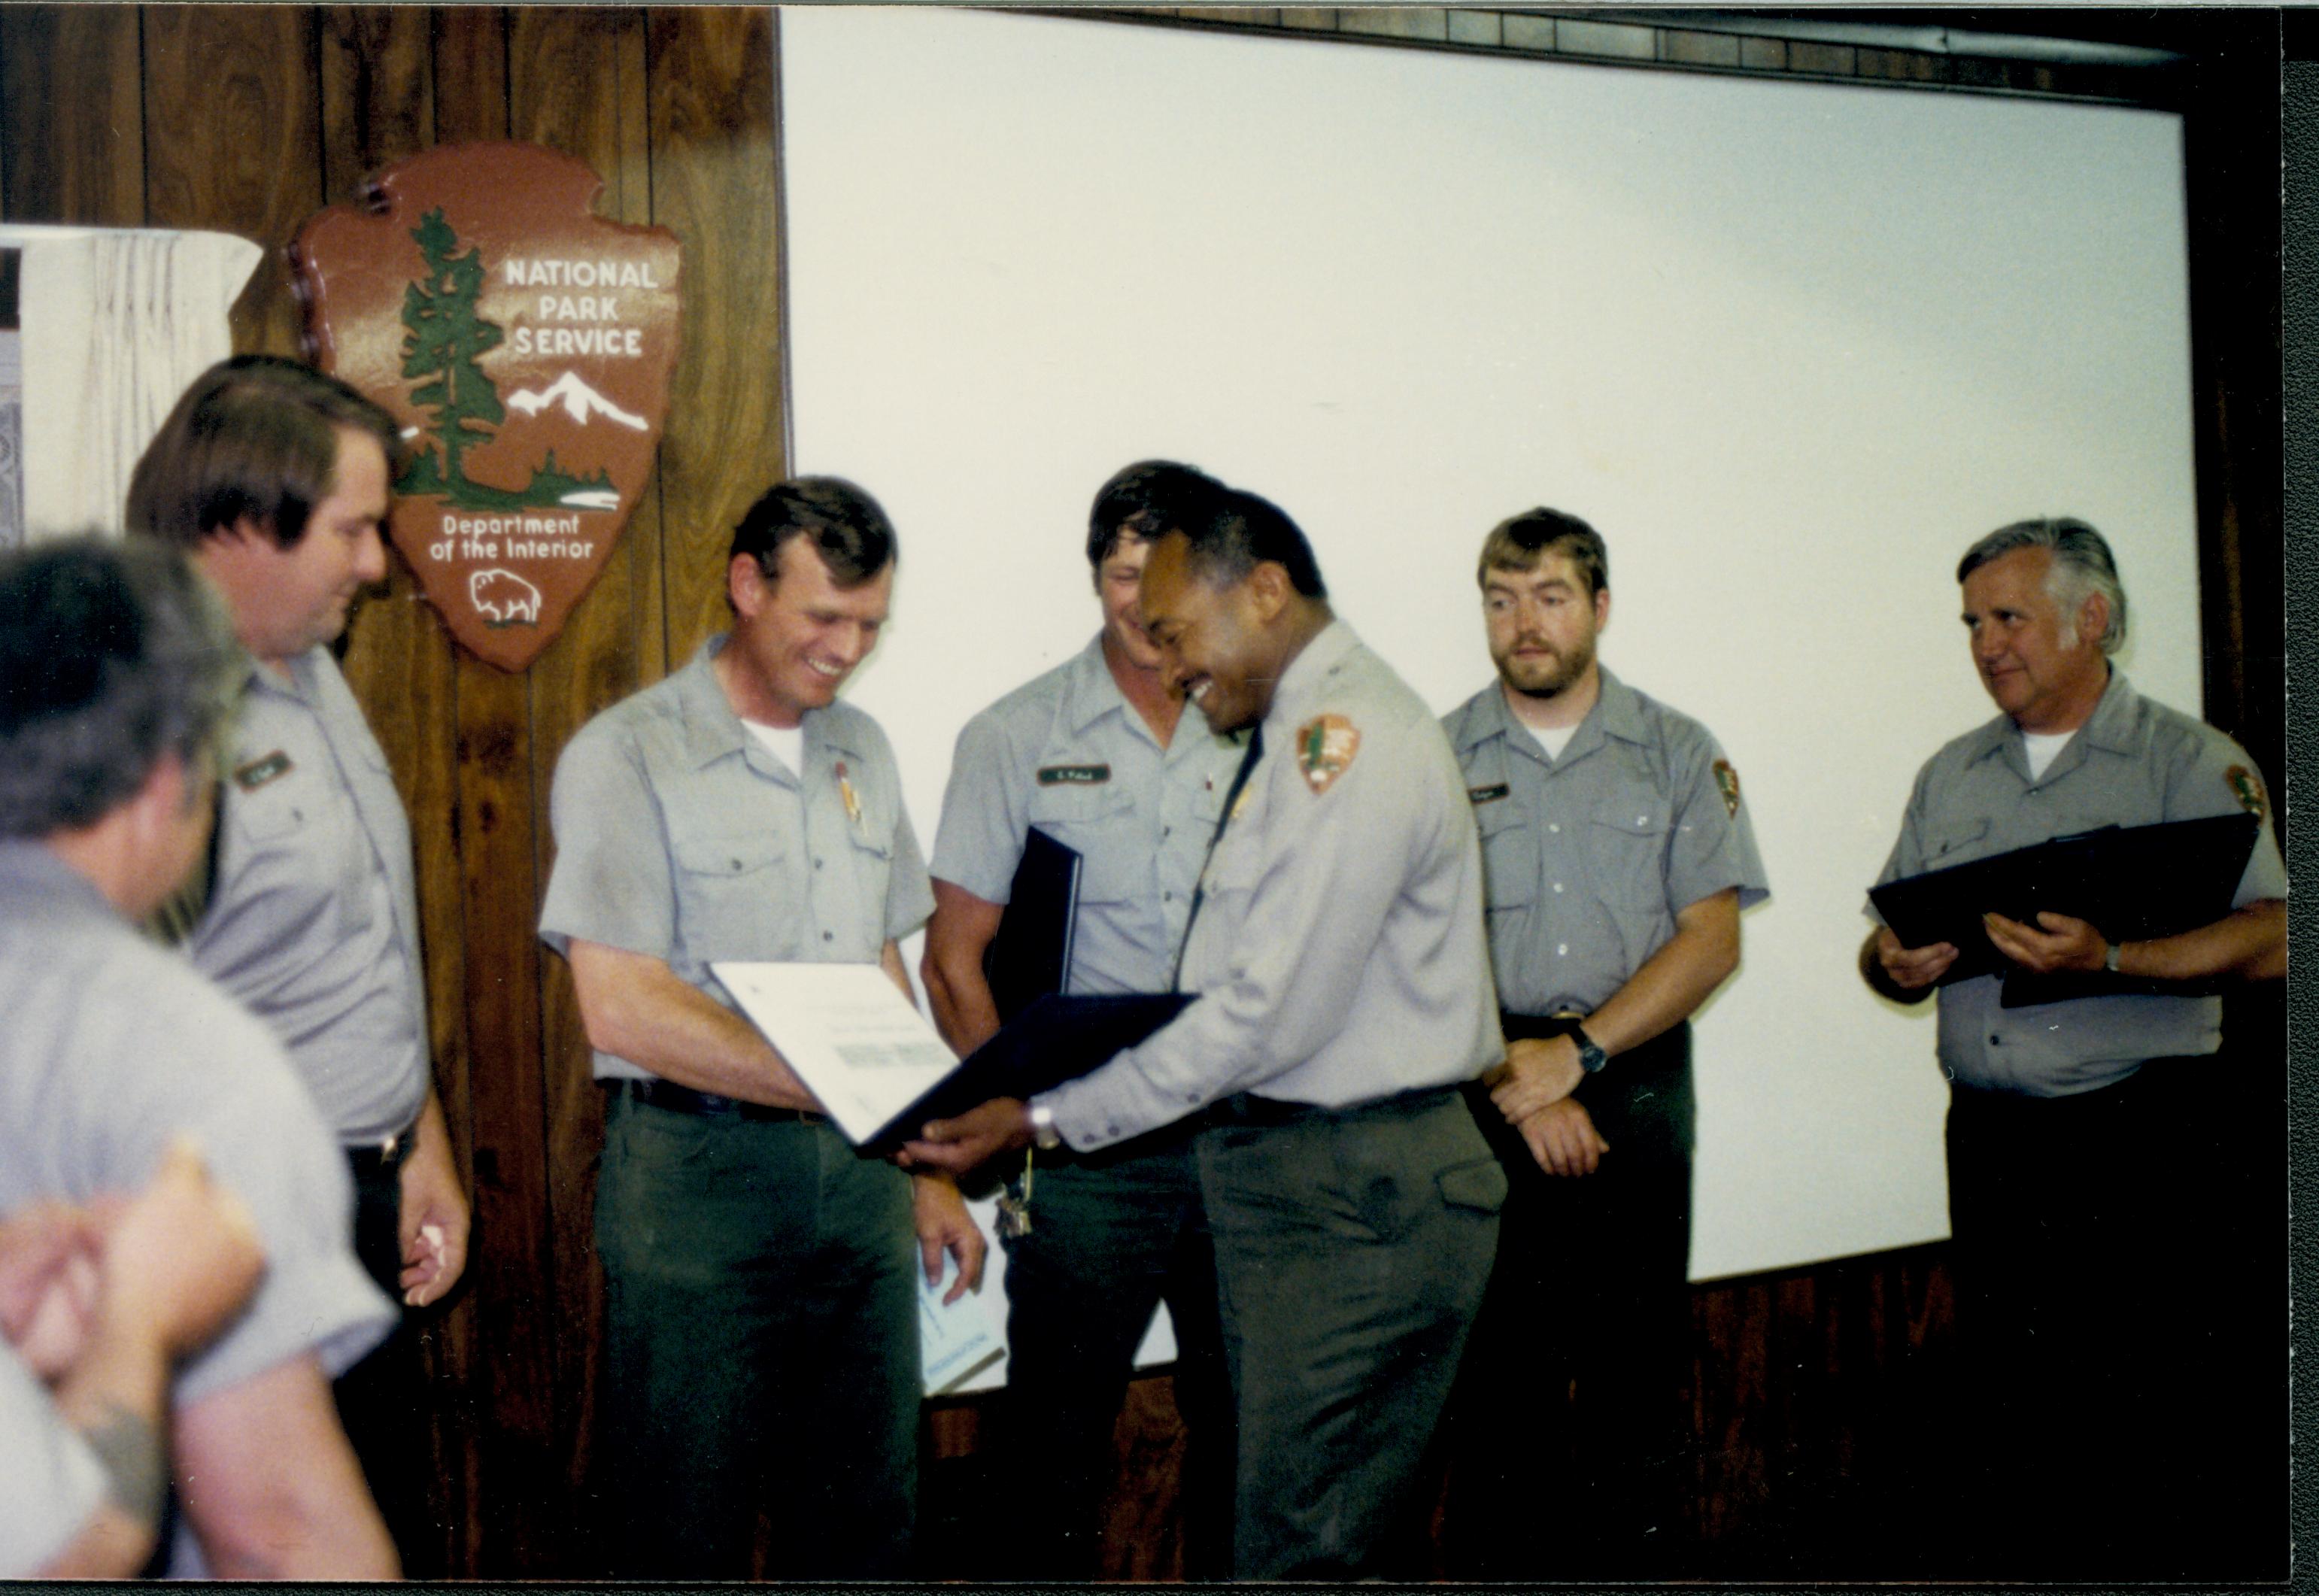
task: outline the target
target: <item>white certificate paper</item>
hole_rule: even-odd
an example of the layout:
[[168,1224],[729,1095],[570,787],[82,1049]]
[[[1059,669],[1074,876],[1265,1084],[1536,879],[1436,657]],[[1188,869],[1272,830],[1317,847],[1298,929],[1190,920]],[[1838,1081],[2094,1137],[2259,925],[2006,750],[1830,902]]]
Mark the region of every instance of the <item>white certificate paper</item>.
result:
[[869,1138],[956,1067],[957,1058],[879,965],[856,964],[717,961],[709,967],[750,1021],[763,1033],[824,1105],[841,1132],[856,1144]]

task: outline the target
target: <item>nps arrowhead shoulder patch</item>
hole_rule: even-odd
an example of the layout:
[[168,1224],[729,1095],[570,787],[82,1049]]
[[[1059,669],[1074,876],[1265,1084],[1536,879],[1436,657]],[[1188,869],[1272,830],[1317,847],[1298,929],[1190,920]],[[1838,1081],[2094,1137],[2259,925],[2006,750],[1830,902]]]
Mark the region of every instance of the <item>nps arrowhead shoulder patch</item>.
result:
[[2246,766],[2233,764],[2226,772],[2226,781],[2233,796],[2243,810],[2260,819],[2266,816],[2268,807],[2267,796],[2259,777]]
[[1727,759],[1717,759],[1711,768],[1716,785],[1725,805],[1728,816],[1735,817],[1740,802],[1740,783],[1735,769]]
[[1295,735],[1296,755],[1299,770],[1313,792],[1322,794],[1354,762],[1361,735],[1345,717],[1326,713],[1304,724]]

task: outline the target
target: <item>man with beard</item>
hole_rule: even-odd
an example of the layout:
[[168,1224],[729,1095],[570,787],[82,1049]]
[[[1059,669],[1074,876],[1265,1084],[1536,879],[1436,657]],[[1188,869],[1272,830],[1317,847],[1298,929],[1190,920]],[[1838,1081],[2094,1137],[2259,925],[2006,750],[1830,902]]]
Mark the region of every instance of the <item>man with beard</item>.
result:
[[[1489,1581],[1665,1576],[1686,1507],[1682,1483],[1693,1108],[1689,1018],[1738,964],[1741,909],[1768,896],[1736,772],[1704,726],[1628,686],[1598,663],[1596,643],[1611,613],[1604,541],[1584,520],[1541,507],[1501,523],[1485,539],[1478,565],[1489,650],[1501,678],[1444,719],[1482,837],[1493,968],[1509,1048],[1505,1069],[1468,1098],[1510,1177],[1496,1263],[1453,1404],[1448,1549],[1453,1575]],[[1509,1405],[1512,1392],[1540,1393],[1539,1402]]]
[[1455,762],[1425,704],[1332,613],[1311,546],[1286,514],[1256,495],[1229,491],[1176,506],[1144,568],[1139,616],[1160,650],[1164,679],[1198,708],[1215,734],[1250,733],[1207,861],[1184,944],[1179,985],[1196,998],[1169,1024],[1086,1076],[1025,1102],[1001,1098],[926,1129],[905,1157],[958,1170],[1031,1141],[1088,1152],[1199,1115],[1194,1151],[1217,1257],[1219,1305],[1237,1429],[1232,1578],[1305,1579],[1409,1573],[1395,1562],[1421,1520],[1424,1468],[1485,1276],[1506,1183],[1458,1096],[1457,1086],[1502,1057],[1482,923],[1480,857]]
[[[1078,995],[1168,992],[1197,880],[1241,749],[1193,716],[1162,676],[1158,650],[1136,617],[1141,572],[1171,502],[1219,484],[1182,464],[1150,460],[1123,468],[1100,489],[1090,512],[1086,547],[1105,624],[1078,656],[1013,691],[969,722],[959,738],[932,861],[935,910],[927,930],[924,973],[936,1023],[961,1056],[989,1039],[1000,1023],[983,969],[1031,829],[1041,830],[1081,855],[1068,990]],[[1187,1573],[1198,1578],[1220,1555],[1229,1500],[1214,1502],[1227,1416],[1214,1326],[1214,1270],[1187,1125],[1180,1123],[1096,1153],[1039,1152],[1018,1186],[1030,1223],[1006,1237],[1009,1361],[998,1473],[1021,1485],[1000,1576],[1093,1579],[1098,1572],[1097,1516],[1112,1474],[1112,1436],[1138,1344],[1164,1296],[1178,1345],[1174,1392],[1190,1436],[1185,1473]]]

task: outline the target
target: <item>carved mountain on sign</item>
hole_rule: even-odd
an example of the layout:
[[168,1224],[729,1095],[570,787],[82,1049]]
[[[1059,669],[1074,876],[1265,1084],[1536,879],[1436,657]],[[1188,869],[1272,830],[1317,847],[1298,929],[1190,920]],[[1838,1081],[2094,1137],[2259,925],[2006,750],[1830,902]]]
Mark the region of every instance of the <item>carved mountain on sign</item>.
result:
[[591,417],[599,415],[637,430],[647,429],[648,424],[643,417],[629,413],[600,394],[574,372],[566,370],[552,385],[542,391],[520,391],[508,396],[507,406],[528,415],[536,415],[551,405],[560,405],[573,421],[584,426]]
[[668,230],[625,226],[591,214],[602,183],[577,158],[537,146],[503,143],[437,148],[372,179],[360,206],[337,206],[308,221],[291,249],[316,360],[387,407],[408,445],[390,525],[394,543],[454,636],[474,654],[506,671],[523,670],[553,638],[603,566],[647,483],[667,405],[678,342],[679,241]]

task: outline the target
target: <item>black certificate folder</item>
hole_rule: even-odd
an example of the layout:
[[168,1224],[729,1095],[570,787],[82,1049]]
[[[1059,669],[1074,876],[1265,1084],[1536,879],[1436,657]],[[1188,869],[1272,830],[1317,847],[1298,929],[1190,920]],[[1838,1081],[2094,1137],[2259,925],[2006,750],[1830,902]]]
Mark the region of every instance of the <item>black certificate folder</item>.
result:
[[1905,947],[1952,942],[1960,952],[1939,985],[1993,973],[2007,975],[2005,1005],[2017,1006],[2101,992],[2135,990],[2141,984],[2108,976],[2037,976],[2015,969],[1990,943],[1982,926],[1982,915],[1990,911],[2033,926],[2039,912],[2053,912],[2086,920],[2114,942],[2170,935],[2212,923],[2228,914],[2258,834],[2257,817],[2243,813],[2135,827],[2103,827],[1872,888],[1871,900]]
[[860,1145],[864,1152],[880,1156],[917,1137],[926,1121],[953,1116],[997,1097],[1024,1098],[1097,1069],[1118,1052],[1137,1044],[1174,1019],[1193,998],[1184,994],[1066,996],[1051,994],[1037,998],[982,1046]]
[[1067,990],[1073,943],[1082,855],[1034,827],[1030,830],[998,928],[983,957],[984,972],[1001,1021],[1009,1021],[1037,997]]

